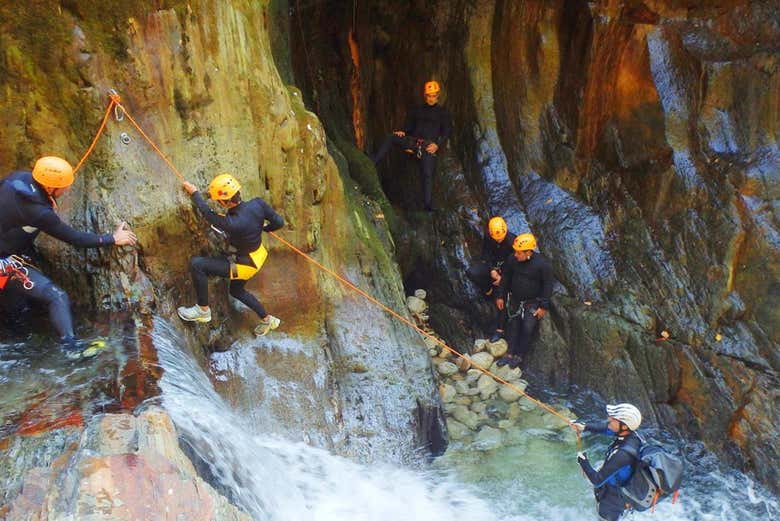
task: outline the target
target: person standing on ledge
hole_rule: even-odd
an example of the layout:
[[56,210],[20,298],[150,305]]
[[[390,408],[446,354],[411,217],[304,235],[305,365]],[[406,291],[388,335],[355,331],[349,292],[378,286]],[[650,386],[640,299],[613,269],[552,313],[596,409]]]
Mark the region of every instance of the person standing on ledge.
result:
[[0,276],[0,305],[6,316],[20,315],[30,302],[47,307],[51,323],[59,336],[67,353],[76,354],[81,348],[75,340],[70,303],[67,293],[55,284],[32,263],[35,256],[34,243],[40,231],[71,245],[84,248],[135,245],[138,239],[123,221],[112,234],[97,234],[75,230],[60,219],[56,212],[57,207],[56,200],[67,191],[74,181],[74,169],[65,159],[48,155],[37,160],[32,171],[14,171],[0,182],[0,259],[10,259],[23,266],[29,281],[26,285],[17,277]]
[[[502,266],[513,252],[512,246],[516,236],[508,230],[505,220],[499,216],[495,216],[488,221],[488,230],[483,239],[483,245],[480,259],[472,263],[465,274],[475,284],[481,293],[495,302],[501,280]],[[506,321],[506,311],[502,309],[497,309],[495,320],[491,326],[492,330],[490,342],[496,342],[503,337]]]
[[229,293],[254,311],[262,321],[255,329],[256,335],[264,335],[280,326],[281,320],[267,313],[260,301],[245,289],[247,281],[261,269],[269,253],[262,243],[262,232],[279,230],[284,224],[284,219],[261,198],[255,198],[245,202],[241,200],[240,185],[232,175],[224,173],[214,177],[209,187],[210,197],[226,210],[225,215],[219,215],[210,209],[194,184],[186,181],[182,185],[200,212],[209,223],[227,236],[228,242],[236,251],[235,262],[226,256],[214,257],[192,257],[190,264],[191,275],[197,296],[197,305],[177,308],[181,320],[208,323],[212,317],[208,301],[208,276],[230,278]]
[[549,309],[553,286],[552,268],[546,257],[534,251],[537,246],[535,237],[528,232],[516,237],[513,243],[514,255],[508,258],[503,267],[503,271],[496,304],[499,310],[507,309],[509,321],[508,328],[508,337],[509,353],[497,362],[498,366],[508,365],[512,368],[518,367],[530,350],[534,336],[540,321],[546,314]]
[[446,108],[438,104],[440,89],[439,83],[435,81],[427,81],[424,86],[424,97],[425,103],[411,109],[408,113],[402,130],[397,130],[387,136],[378,150],[371,158],[376,165],[386,156],[392,145],[400,146],[407,152],[413,155],[420,163],[420,170],[424,208],[428,212],[434,211],[432,204],[433,180],[436,164],[436,158],[438,150],[448,138],[451,132],[451,120],[449,112]]

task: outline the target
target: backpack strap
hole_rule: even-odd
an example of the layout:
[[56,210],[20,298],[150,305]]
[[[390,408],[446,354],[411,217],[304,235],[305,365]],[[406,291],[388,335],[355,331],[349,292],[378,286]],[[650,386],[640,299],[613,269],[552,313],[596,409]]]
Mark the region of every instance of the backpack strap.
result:
[[617,448],[628,454],[638,461],[640,460],[640,453],[645,441],[639,434],[635,432],[633,436],[627,437],[625,441]]
[[630,467],[627,465],[623,465],[625,466],[621,467],[614,472],[610,475],[603,481],[597,485],[594,485],[594,488],[597,489],[601,488],[627,467]]

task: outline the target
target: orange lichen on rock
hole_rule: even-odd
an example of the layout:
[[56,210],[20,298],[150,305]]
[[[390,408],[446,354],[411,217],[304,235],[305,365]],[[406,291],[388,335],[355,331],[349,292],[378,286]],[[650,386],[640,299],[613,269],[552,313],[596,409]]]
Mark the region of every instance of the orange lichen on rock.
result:
[[355,39],[354,30],[348,32],[348,44],[353,67],[352,68],[350,79],[350,91],[352,99],[352,120],[356,143],[357,147],[362,149],[365,144],[365,135],[363,127],[361,106],[360,71],[360,61],[358,44]]

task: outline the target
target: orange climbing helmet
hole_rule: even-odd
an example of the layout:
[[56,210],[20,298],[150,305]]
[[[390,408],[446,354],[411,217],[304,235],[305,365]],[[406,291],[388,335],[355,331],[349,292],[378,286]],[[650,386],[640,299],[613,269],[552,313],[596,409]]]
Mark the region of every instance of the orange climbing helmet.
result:
[[432,95],[439,94],[440,90],[440,86],[438,82],[433,80],[425,83],[424,88],[424,95]]
[[513,246],[514,251],[529,251],[537,249],[537,243],[535,238],[533,234],[529,233],[525,233],[517,236],[514,241]]
[[497,242],[503,241],[507,234],[507,225],[504,219],[499,216],[497,216],[490,219],[488,225],[488,229],[490,237]]
[[241,189],[241,185],[239,183],[232,175],[225,173],[216,176],[211,182],[209,186],[209,192],[211,199],[224,201],[230,199]]
[[34,166],[32,173],[33,179],[43,186],[49,188],[65,188],[70,186],[74,180],[74,171],[72,166],[65,160],[61,158],[53,156],[44,156],[37,160]]

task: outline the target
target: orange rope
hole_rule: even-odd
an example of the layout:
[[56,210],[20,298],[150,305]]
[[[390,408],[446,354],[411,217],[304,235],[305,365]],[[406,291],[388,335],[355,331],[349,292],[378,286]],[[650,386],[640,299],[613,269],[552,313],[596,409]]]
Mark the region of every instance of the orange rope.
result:
[[[471,366],[475,368],[516,392],[520,395],[525,397],[548,412],[561,419],[569,425],[571,424],[570,419],[564,416],[551,407],[529,396],[521,389],[485,368],[476,364],[469,358],[449,346],[441,340],[420,328],[415,324],[406,318],[373,297],[369,294],[301,250],[289,242],[273,232],[267,232],[282,243],[317,266],[321,269],[334,277],[348,287],[361,295],[394,317],[412,328],[421,334],[433,339],[439,345],[454,355],[469,362]],[[579,441],[579,432],[572,425],[572,429],[577,433]]]
[[115,105],[118,105],[120,100],[118,95],[112,94],[110,97],[110,102],[107,108],[100,126],[96,134],[87,150],[81,159],[75,167],[73,173],[78,172],[87,158],[93,151],[98,140],[104,130],[110,116],[111,111]]
[[[392,316],[421,334],[432,339],[439,345],[454,355],[469,362],[470,366],[491,377],[498,382],[514,391],[548,412],[562,420],[574,430],[577,436],[577,446],[581,445],[581,433],[572,425],[570,420],[551,407],[540,401],[531,397],[521,389],[485,368],[473,363],[469,358],[449,346],[441,340],[420,328],[412,322],[338,274],[275,233],[267,232],[283,244],[321,269]],[[159,148],[143,130],[128,112],[121,104],[119,96],[111,93],[111,101],[107,109],[101,125],[87,152],[77,166],[75,170],[79,168],[92,151],[107,122],[111,109],[115,106],[120,109],[138,131],[169,167],[172,171],[182,182],[186,181],[184,177]]]
[[169,167],[172,171],[183,183],[187,180],[185,178],[165,155],[156,145],[142,129],[122,105],[118,105],[118,106],[138,131]]

